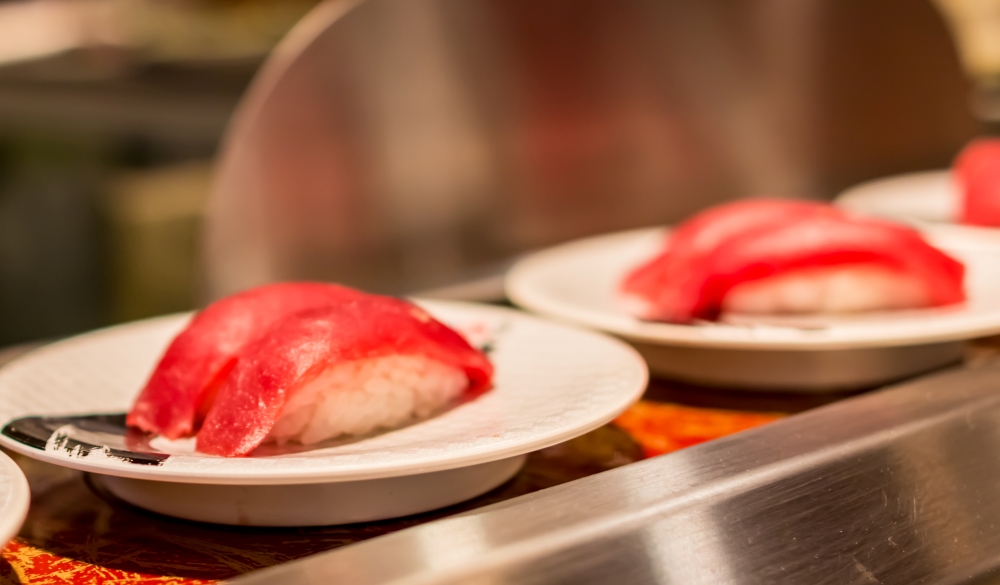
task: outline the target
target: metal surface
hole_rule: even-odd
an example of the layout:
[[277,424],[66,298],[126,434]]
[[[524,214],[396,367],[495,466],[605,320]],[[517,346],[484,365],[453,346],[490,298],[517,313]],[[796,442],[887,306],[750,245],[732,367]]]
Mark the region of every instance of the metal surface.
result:
[[891,173],[944,166],[977,128],[966,104],[967,88],[944,23],[930,3],[907,0],[755,0],[744,2],[708,2],[701,0],[327,0],[294,29],[263,68],[234,116],[221,154],[205,240],[207,296],[216,297],[268,281],[287,279],[335,280],[383,292],[407,292],[446,285],[524,251],[599,232],[671,222],[721,200],[760,194],[822,198],[863,179]]
[[1000,582],[1000,372],[1000,365],[973,370],[954,370],[810,411],[780,422],[533,494],[234,580],[241,585],[350,583],[354,585],[465,583],[488,584],[585,583],[646,584],[936,584]]

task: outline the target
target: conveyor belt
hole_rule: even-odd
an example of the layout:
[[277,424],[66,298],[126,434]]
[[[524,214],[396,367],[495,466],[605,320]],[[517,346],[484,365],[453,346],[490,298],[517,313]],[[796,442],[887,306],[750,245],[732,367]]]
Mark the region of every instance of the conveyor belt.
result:
[[256,573],[233,582],[245,585],[271,583],[432,584],[447,583],[508,584],[565,583],[672,584],[935,584],[1000,582],[1000,365],[971,370],[953,370],[813,410],[776,423],[502,503]]

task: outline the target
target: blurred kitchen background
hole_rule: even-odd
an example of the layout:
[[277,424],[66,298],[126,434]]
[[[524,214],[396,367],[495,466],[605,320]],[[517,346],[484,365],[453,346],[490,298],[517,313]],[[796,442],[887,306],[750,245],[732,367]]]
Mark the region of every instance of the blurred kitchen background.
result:
[[111,323],[191,308],[232,290],[278,278],[329,278],[393,294],[438,287],[489,272],[520,252],[601,231],[673,222],[700,208],[722,200],[760,194],[828,199],[852,184],[886,174],[945,167],[968,138],[990,130],[1000,41],[1000,3],[977,0],[725,0],[334,0],[314,11],[268,67],[270,77],[256,82],[227,141],[218,184],[214,166],[231,116],[271,50],[318,2],[294,0],[0,0],[0,346],[69,334]]

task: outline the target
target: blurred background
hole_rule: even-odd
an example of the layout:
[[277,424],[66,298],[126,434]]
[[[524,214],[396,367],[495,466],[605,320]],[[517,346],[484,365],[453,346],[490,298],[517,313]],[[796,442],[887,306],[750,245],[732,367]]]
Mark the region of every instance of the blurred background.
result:
[[736,197],[771,195],[828,199],[854,183],[888,174],[945,167],[969,138],[993,129],[1000,76],[1000,4],[987,0],[589,0],[333,0],[320,5],[310,0],[0,0],[0,346],[67,334],[125,320],[192,308],[220,295],[271,280],[297,278],[336,280],[382,292],[404,293],[441,287],[493,273],[520,252],[603,231],[673,222],[702,207]]
[[197,301],[199,232],[210,187],[212,161],[229,118],[258,67],[275,44],[316,2],[298,1],[22,0],[0,2],[0,345],[31,339],[59,336],[118,321],[191,308]]

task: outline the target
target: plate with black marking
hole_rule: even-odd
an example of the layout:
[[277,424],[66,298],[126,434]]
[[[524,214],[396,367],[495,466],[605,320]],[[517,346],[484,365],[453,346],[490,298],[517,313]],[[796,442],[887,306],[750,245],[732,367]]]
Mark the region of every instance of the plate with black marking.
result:
[[4,423],[0,444],[10,449],[52,463],[104,475],[180,483],[247,485],[297,484],[374,479],[453,469],[514,457],[575,437],[606,423],[638,399],[644,389],[647,375],[644,361],[629,346],[601,334],[549,322],[510,309],[463,303],[420,301],[431,314],[465,334],[474,345],[488,345],[496,371],[493,388],[482,395],[412,424],[359,437],[329,441],[310,448],[263,446],[248,457],[224,458],[194,452],[194,438],[171,440],[142,434],[125,426],[124,417],[168,343],[189,321],[190,315],[167,316],[99,330],[41,348],[0,369],[0,422]]

